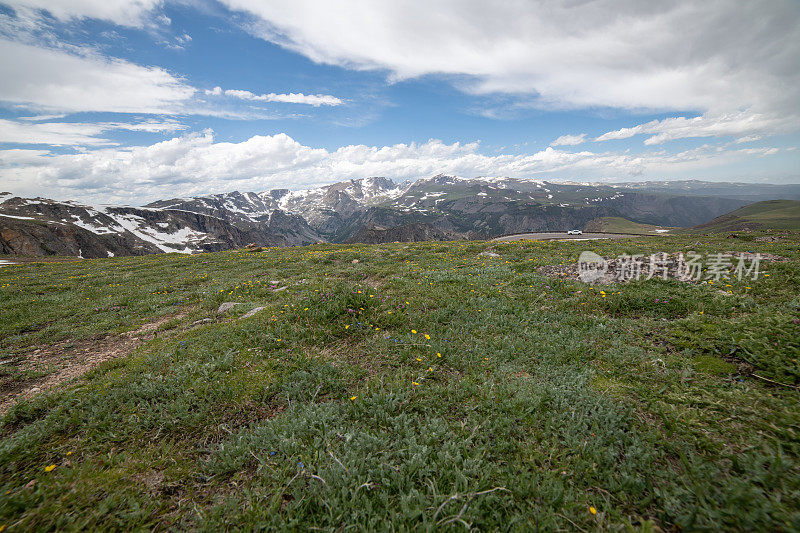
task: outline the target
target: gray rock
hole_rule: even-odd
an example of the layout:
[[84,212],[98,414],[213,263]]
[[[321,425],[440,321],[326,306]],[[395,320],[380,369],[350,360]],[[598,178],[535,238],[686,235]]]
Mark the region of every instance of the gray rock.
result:
[[224,313],[230,310],[235,306],[240,304],[237,302],[223,302],[219,307],[217,311],[217,313]]
[[254,315],[262,310],[266,308],[267,307],[257,307],[249,311],[240,317],[240,319],[245,319],[250,317]]

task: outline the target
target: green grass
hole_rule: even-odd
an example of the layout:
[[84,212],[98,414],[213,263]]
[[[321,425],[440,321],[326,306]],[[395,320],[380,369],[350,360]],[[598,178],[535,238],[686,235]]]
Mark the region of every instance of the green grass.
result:
[[[589,242],[447,242],[368,246],[332,245],[186,256],[166,255],[13,266],[0,269],[0,368],[5,379],[30,385],[58,368],[32,368],[32,351],[60,342],[84,345],[159,321],[159,332],[127,356],[108,361],[73,383],[16,405],[0,420],[0,523],[10,530],[149,529],[427,530],[440,528],[494,530],[800,530],[800,397],[792,385],[800,385],[800,234],[777,243],[677,236]],[[536,273],[539,266],[574,262],[587,247],[603,255],[687,251],[761,251],[788,257],[791,261],[761,265],[767,275],[755,280],[694,284],[654,280],[593,289],[577,281],[549,279]],[[225,300],[243,303],[222,317],[215,310]],[[267,308],[245,321],[235,319],[258,305]],[[489,246],[500,258],[479,256]],[[750,371],[784,386],[753,378]]]
[[[737,231],[745,228],[757,230],[767,228],[775,230],[791,230],[796,231],[800,230],[800,201],[794,200],[769,200],[748,205],[709,222],[698,227],[702,232],[718,232]],[[685,231],[696,231],[691,228]]]

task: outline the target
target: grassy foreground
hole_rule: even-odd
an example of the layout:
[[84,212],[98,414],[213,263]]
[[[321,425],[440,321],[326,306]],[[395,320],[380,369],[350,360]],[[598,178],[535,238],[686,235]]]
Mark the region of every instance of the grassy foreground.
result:
[[[74,346],[105,348],[152,323],[155,331],[127,355],[108,360],[78,379],[12,406],[0,421],[0,522],[9,531],[37,529],[274,529],[334,531],[462,529],[499,530],[800,530],[800,382],[800,236],[796,233],[767,242],[682,235],[595,242],[427,243],[368,246],[334,245],[188,256],[168,255],[12,266],[0,269],[0,373],[5,394],[32,388],[69,365]],[[574,262],[584,248],[612,257],[622,253],[760,251],[791,259],[761,265],[766,274],[754,281],[689,284],[659,279],[594,289],[577,281],[551,279],[536,273],[539,266]],[[222,302],[242,303],[221,316],[216,311]],[[265,308],[248,319],[236,319],[256,306]],[[52,356],[34,365],[36,350]],[[489,248],[500,257],[478,255]]]

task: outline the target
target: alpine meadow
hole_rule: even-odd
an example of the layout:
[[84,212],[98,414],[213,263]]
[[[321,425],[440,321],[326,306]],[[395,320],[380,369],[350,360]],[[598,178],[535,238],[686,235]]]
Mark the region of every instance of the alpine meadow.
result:
[[619,0],[501,2],[390,0],[324,2],[317,0],[0,0],[0,532],[45,531],[442,531],[577,532],[800,531],[800,4],[792,0],[631,2]]

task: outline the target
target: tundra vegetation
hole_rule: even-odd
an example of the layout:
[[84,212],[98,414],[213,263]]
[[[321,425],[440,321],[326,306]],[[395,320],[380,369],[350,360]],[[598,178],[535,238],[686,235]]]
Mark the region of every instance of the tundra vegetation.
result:
[[[229,529],[408,530],[451,529],[514,530],[800,529],[800,232],[749,233],[746,237],[675,235],[592,242],[436,242],[371,245],[320,245],[183,256],[174,254],[29,264],[0,268],[0,382],[7,401],[0,425],[0,523],[9,529]],[[789,260],[763,262],[759,279],[693,283],[656,279],[593,287],[571,278],[543,276],[539,267],[572,263],[587,248],[605,257],[662,252],[762,252]],[[88,372],[69,375],[77,359]],[[219,314],[224,302],[239,303]],[[69,380],[47,381],[66,372]]]

